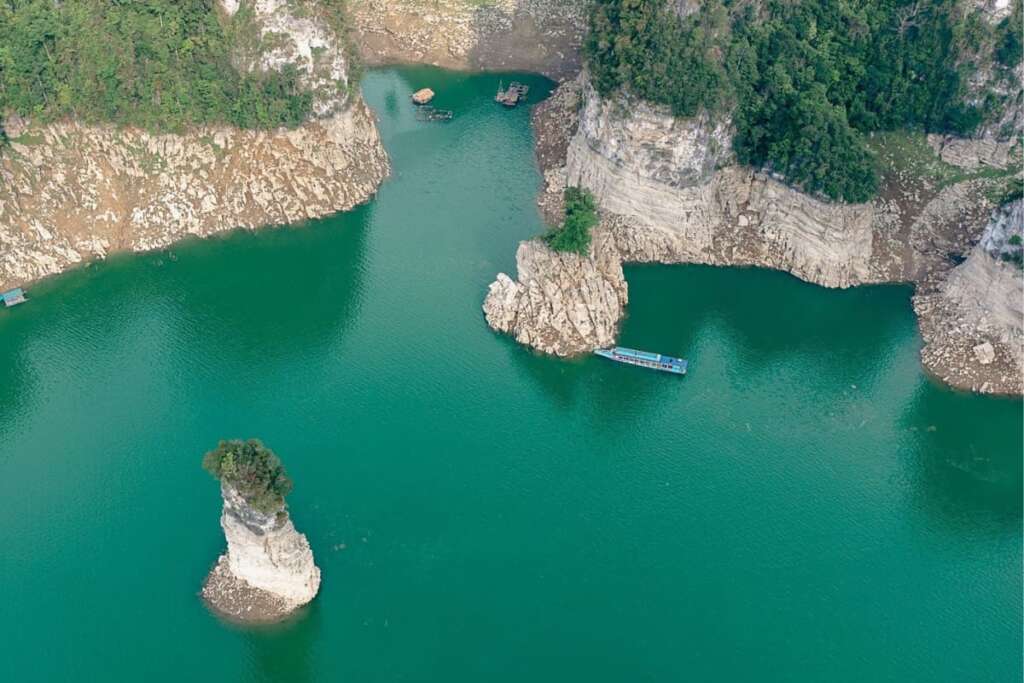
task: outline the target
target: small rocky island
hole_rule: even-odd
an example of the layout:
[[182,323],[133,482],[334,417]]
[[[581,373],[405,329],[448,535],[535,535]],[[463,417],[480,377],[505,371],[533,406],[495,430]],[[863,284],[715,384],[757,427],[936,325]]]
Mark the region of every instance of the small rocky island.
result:
[[320,587],[320,573],[305,535],[297,532],[288,513],[285,498],[293,486],[278,457],[257,439],[221,441],[217,448],[204,456],[203,467],[221,483],[223,506],[221,521],[228,547],[209,574],[202,588],[202,597],[217,612],[231,619],[247,623],[263,623],[277,621],[313,599]]

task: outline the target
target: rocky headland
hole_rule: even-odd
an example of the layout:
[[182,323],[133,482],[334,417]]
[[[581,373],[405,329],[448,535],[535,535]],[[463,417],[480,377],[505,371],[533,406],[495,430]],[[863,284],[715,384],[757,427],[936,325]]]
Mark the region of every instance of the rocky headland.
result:
[[535,111],[539,158],[547,185],[539,203],[549,223],[557,223],[564,187],[578,186],[591,190],[603,213],[588,257],[553,253],[539,239],[521,244],[517,256],[518,280],[502,273],[491,286],[483,307],[490,325],[543,352],[569,356],[612,344],[628,298],[621,263],[691,263],[778,268],[812,283],[834,288],[888,282],[913,282],[918,286],[914,301],[926,345],[921,358],[931,372],[953,386],[982,392],[1017,394],[1024,389],[1021,346],[1020,267],[992,255],[993,248],[976,247],[991,230],[993,211],[1004,217],[1006,238],[1021,229],[1018,215],[999,208],[999,196],[1019,164],[1021,149],[1011,141],[986,137],[970,141],[935,139],[918,145],[930,154],[948,152],[924,170],[893,165],[876,200],[862,204],[835,203],[803,193],[765,172],[737,165],[732,157],[730,120],[705,116],[683,119],[623,93],[608,99],[598,96],[585,75],[565,84]]
[[320,574],[306,536],[296,530],[283,500],[292,487],[276,457],[258,441],[226,441],[204,458],[204,467],[220,480],[223,508],[220,522],[227,542],[227,551],[221,555],[204,583],[201,593],[205,601],[219,613],[233,620],[249,623],[273,622],[281,619],[312,600],[320,588]]
[[[369,199],[390,170],[372,114],[357,93],[349,92],[345,46],[328,20],[316,13],[299,13],[287,0],[253,0],[246,9],[265,45],[233,55],[240,69],[279,69],[288,63],[302,69],[304,85],[313,92],[313,116],[297,129],[244,130],[227,126],[204,127],[179,134],[159,134],[108,125],[84,125],[70,120],[41,126],[13,117],[4,125],[11,144],[0,156],[0,290],[66,270],[70,266],[122,250],[141,251],[164,247],[187,236],[206,236],[227,230],[297,222],[352,208]],[[227,21],[239,11],[240,0],[220,0],[219,9]]]

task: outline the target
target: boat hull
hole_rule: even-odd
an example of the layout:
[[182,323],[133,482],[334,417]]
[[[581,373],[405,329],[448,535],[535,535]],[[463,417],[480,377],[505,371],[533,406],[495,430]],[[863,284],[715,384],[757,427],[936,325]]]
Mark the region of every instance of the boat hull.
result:
[[674,374],[685,375],[687,371],[688,360],[622,347],[615,347],[610,349],[599,349],[595,351],[596,355],[618,362]]

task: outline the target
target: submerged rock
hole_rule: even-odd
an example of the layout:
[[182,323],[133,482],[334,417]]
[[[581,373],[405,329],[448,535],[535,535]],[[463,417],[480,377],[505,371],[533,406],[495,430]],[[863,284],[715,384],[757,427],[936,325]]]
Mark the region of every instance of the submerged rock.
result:
[[[256,441],[227,441],[204,459],[204,467],[220,479],[223,504],[221,523],[228,546],[208,576],[202,589],[202,596],[215,610],[230,618],[245,622],[267,622],[279,620],[313,599],[319,590],[321,577],[306,536],[295,529],[282,497],[292,487],[276,457]],[[270,473],[267,487],[242,491],[253,478],[252,472]],[[235,480],[246,482],[236,487]]]

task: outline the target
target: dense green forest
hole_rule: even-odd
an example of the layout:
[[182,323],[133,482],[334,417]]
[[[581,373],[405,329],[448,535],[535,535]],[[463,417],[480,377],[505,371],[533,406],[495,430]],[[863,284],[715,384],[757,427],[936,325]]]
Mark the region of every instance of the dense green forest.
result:
[[591,229],[599,223],[596,201],[590,191],[577,187],[567,187],[564,192],[565,218],[562,224],[545,235],[545,241],[553,250],[563,252],[571,252],[583,255],[587,253],[591,240]]
[[987,47],[995,57],[994,69],[1008,70],[1021,60],[1020,0],[1015,0],[1014,16],[993,28],[974,12],[962,12],[957,0],[704,0],[696,12],[681,18],[674,10],[680,3],[667,0],[596,0],[587,47],[588,63],[596,89],[604,95],[624,86],[646,100],[670,106],[675,114],[689,117],[702,109],[732,112],[736,129],[734,148],[740,162],[772,169],[804,189],[847,201],[866,201],[877,192],[878,166],[864,141],[868,132],[901,128],[968,135],[998,102],[965,103],[965,87],[977,64],[973,58]]
[[152,130],[177,130],[190,125],[227,122],[248,129],[298,125],[310,112],[312,95],[300,87],[299,74],[295,68],[277,72],[240,74],[231,63],[232,47],[239,41],[253,37],[240,35],[246,27],[239,26],[239,14],[231,22],[219,18],[211,0],[0,0],[0,112],[15,112],[42,122],[68,116],[87,122],[110,122],[138,126]]
[[291,492],[293,485],[278,457],[257,439],[247,440],[225,440],[220,442],[217,448],[205,454],[202,465],[211,476],[232,487],[253,507],[266,514],[283,514],[286,496]]

